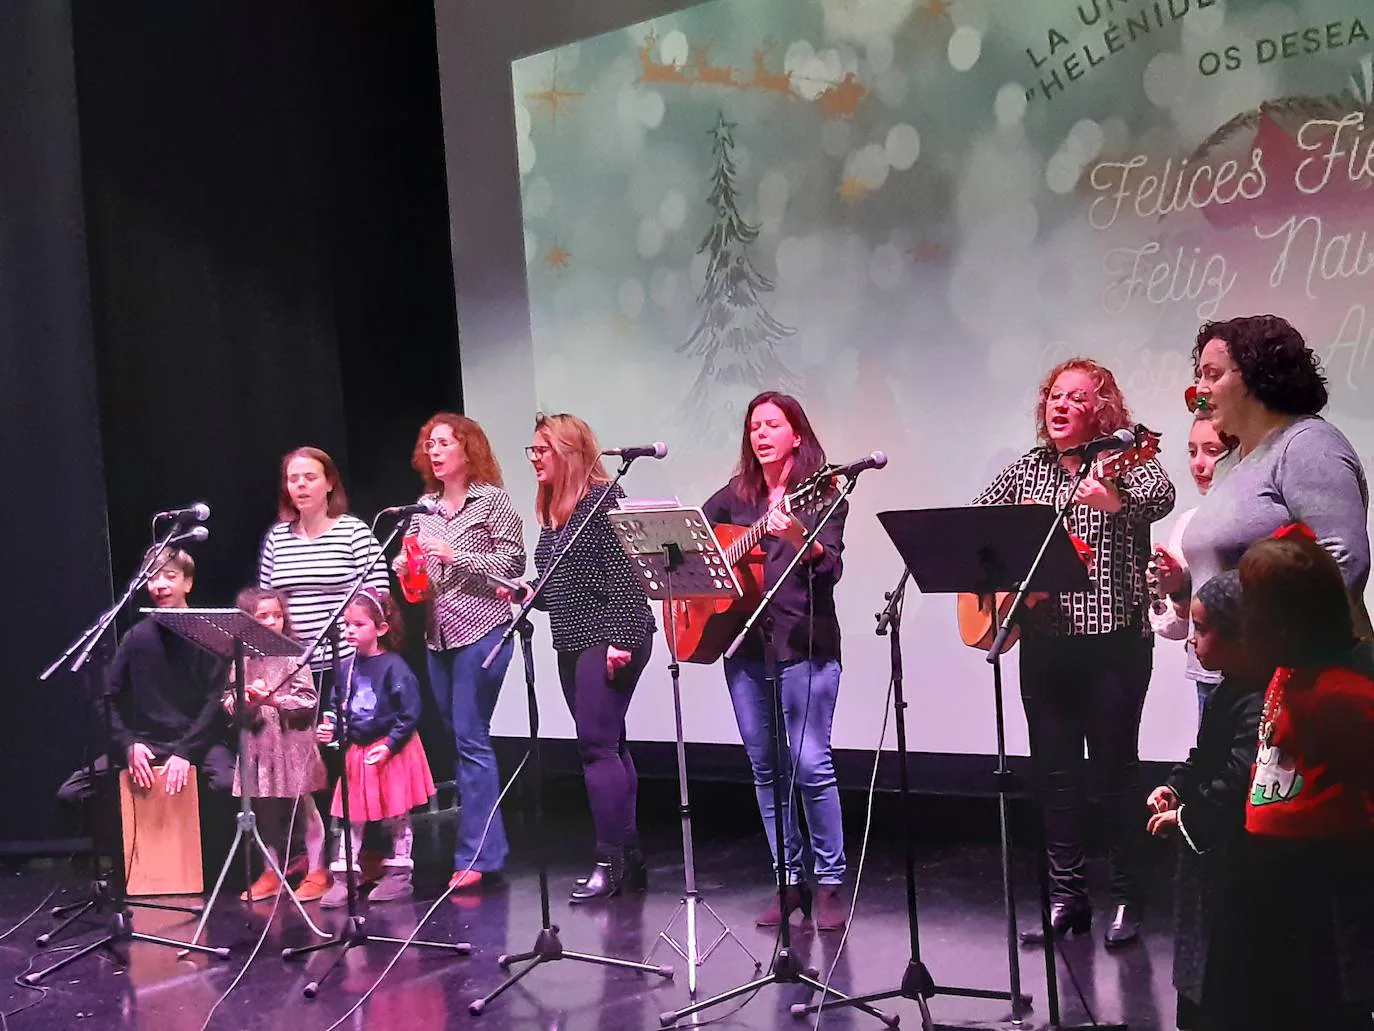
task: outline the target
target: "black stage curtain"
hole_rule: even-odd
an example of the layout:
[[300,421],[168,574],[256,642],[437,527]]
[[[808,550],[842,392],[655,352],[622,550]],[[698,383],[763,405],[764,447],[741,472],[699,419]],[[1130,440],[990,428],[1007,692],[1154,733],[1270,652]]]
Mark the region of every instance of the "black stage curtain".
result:
[[224,603],[254,576],[257,542],[274,517],[279,456],[297,444],[316,444],[336,457],[358,514],[413,496],[417,482],[407,463],[415,429],[433,409],[460,405],[432,12],[427,5],[383,3],[106,3],[78,0],[75,33],[111,530],[116,570],[134,563],[148,539],[149,512],[203,498],[212,506],[211,541],[197,548],[197,602]]
[[41,684],[36,676],[110,599],[110,572],[87,283],[78,144],[77,100],[67,3],[56,0],[23,0],[0,5],[0,420],[0,475],[6,586],[0,597],[4,666],[5,732],[0,764],[5,803],[0,809],[0,851],[62,851],[61,837],[70,832],[54,809],[53,792],[82,756],[80,687],[68,676]]
[[71,683],[39,688],[34,676],[110,597],[111,566],[119,582],[132,571],[148,541],[151,512],[202,498],[212,505],[211,540],[195,548],[198,570],[194,604],[225,604],[254,576],[258,542],[275,515],[278,461],[296,444],[316,443],[337,457],[358,514],[414,497],[419,484],[408,462],[416,428],[436,409],[461,407],[432,5],[355,0],[160,2],[141,0],[16,0],[0,7],[0,389],[4,540],[12,552],[4,604],[7,730],[0,771],[10,790],[0,821],[0,843],[53,840],[70,829],[56,811],[52,792],[82,754],[80,696]]

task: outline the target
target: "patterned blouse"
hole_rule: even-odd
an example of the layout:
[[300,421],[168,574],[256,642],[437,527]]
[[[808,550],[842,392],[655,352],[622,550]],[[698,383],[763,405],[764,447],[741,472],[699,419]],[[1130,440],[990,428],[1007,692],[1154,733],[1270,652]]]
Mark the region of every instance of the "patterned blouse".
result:
[[[497,627],[510,621],[510,603],[499,598],[483,574],[488,573],[512,580],[524,574],[526,563],[523,524],[505,490],[492,484],[470,483],[462,509],[455,513],[437,492],[424,497],[438,503],[439,513],[413,515],[406,533],[445,541],[454,552],[451,562],[428,555],[425,564],[434,597],[426,604],[426,645],[435,652],[471,645]],[[394,560],[393,567],[399,572],[405,562],[403,553]]]
[[[1175,503],[1175,489],[1162,465],[1155,458],[1126,470],[1115,482],[1124,506],[1113,514],[1081,504],[1070,507],[1066,518],[1069,530],[1093,549],[1092,591],[1060,593],[1057,605],[1044,604],[1031,609],[1025,617],[1027,629],[1054,637],[1104,634],[1127,629],[1150,635],[1146,613],[1149,602],[1144,575],[1151,551],[1150,524],[1168,515]],[[1003,469],[973,503],[979,505],[1013,504],[1031,501],[1058,507],[1067,499],[1074,477],[1063,468],[1054,449],[1040,445]]]
[[[605,643],[630,651],[646,643],[656,629],[644,588],[636,577],[605,512],[612,504],[626,495],[618,485],[556,571],[536,605],[548,610],[553,644],[558,652],[573,652]],[[565,525],[559,529],[542,528],[535,554],[535,565],[541,576],[557,552],[582,523],[601,494],[601,487],[594,487],[577,504]]]

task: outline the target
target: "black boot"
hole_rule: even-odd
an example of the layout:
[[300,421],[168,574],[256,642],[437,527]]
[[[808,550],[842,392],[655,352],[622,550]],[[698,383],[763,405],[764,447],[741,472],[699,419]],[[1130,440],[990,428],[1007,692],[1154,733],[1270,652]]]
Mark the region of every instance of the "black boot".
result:
[[571,893],[570,899],[571,903],[580,903],[599,898],[608,898],[617,895],[621,890],[625,868],[625,859],[623,853],[600,855],[593,870],[584,883],[577,885]]
[[1139,937],[1142,912],[1140,905],[1130,904],[1120,904],[1115,907],[1113,918],[1105,934],[1104,941],[1107,948],[1118,948],[1136,942]]
[[[1085,901],[1079,902],[1053,902],[1050,908],[1050,925],[1052,934],[1057,938],[1062,938],[1072,931],[1075,935],[1087,933],[1090,929],[1092,917],[1090,905]],[[1041,944],[1045,941],[1042,928],[1038,921],[1035,926],[1021,933],[1020,939],[1023,944]]]
[[623,888],[626,892],[647,892],[647,865],[643,854],[638,846],[626,846],[624,854]]

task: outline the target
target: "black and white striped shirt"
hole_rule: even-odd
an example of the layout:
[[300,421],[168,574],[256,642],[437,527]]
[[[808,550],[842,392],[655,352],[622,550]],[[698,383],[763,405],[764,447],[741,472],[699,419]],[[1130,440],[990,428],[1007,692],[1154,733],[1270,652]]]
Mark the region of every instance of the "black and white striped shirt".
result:
[[[309,642],[323,628],[330,613],[342,599],[368,562],[381,551],[379,543],[362,520],[350,514],[344,514],[328,529],[313,539],[293,531],[293,524],[282,522],[275,524],[265,536],[260,554],[259,583],[261,587],[282,590],[287,593],[293,633],[300,641]],[[378,562],[369,574],[365,585],[385,590],[389,588],[388,572],[384,563]],[[312,669],[326,669],[330,663],[327,637],[311,658]],[[351,654],[352,650],[343,639],[340,623],[340,658]]]

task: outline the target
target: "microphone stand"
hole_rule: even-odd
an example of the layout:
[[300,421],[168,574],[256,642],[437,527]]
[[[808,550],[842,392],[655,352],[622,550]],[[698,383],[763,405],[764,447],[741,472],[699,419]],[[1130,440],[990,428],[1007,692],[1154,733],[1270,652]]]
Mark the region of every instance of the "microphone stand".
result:
[[[345,756],[339,782],[341,807],[347,915],[344,927],[338,934],[327,940],[296,948],[284,948],[281,953],[282,960],[291,960],[336,947],[340,950],[323,974],[306,983],[302,994],[307,998],[315,998],[323,981],[343,963],[351,949],[371,943],[382,943],[442,950],[457,955],[469,955],[473,948],[468,942],[448,943],[374,935],[366,930],[366,918],[358,914],[358,881],[355,869],[346,753],[348,746],[347,731],[355,678],[350,674],[337,718],[336,739],[341,742],[340,755]],[[331,686],[338,680],[338,620],[363,587],[369,574],[376,568],[405,525],[407,520],[398,520],[387,537],[353,583],[343,599],[330,614],[320,631],[303,652],[302,662],[307,663],[327,636],[331,638]],[[283,682],[295,675],[294,669]]]
[[[615,477],[603,487],[592,508],[552,559],[513,618],[511,623],[483,662],[483,668],[488,668],[500,651],[516,632],[520,634],[529,712],[529,749],[532,765],[534,818],[536,825],[543,825],[543,780],[539,730],[539,716],[534,665],[531,645],[534,628],[528,616],[563,561],[592,520],[599,514],[614,489],[628,472],[635,456],[623,457]],[[472,1017],[481,1016],[490,1003],[544,963],[566,960],[650,973],[671,979],[674,972],[672,966],[663,966],[565,950],[559,937],[559,929],[551,919],[547,852],[540,838],[535,844],[541,911],[541,927],[531,950],[517,954],[501,954],[497,964],[505,972],[515,963],[529,963],[507,978],[490,993],[471,1002],[467,1010]]]
[[[1075,502],[1077,489],[1092,471],[1093,462],[1086,454],[1079,452],[1080,466],[1073,476],[1067,496],[1050,524],[1030,567],[1022,580],[990,646],[986,660],[993,667],[999,766],[996,774],[999,784],[999,813],[1005,841],[1008,824],[1007,793],[1005,787],[1014,777],[1006,765],[1003,711],[1003,691],[1000,659],[1027,595],[1055,534],[1063,524],[1069,510]],[[1036,850],[1036,861],[1049,1028],[1055,1031],[1076,1031],[1090,1027],[1112,1031],[1126,1031],[1126,1024],[1063,1025],[1060,1014],[1057,967],[1055,958],[1058,947],[1050,922],[1050,883],[1043,811],[1037,788],[1035,795],[1039,812],[1039,839]],[[1003,850],[1003,878],[1008,904],[1008,946],[1015,978],[1012,985],[1013,995],[1019,994],[1019,964],[1016,958],[1016,920],[1011,904],[1009,855]]]
[[905,592],[911,571],[904,569],[897,586],[885,595],[887,605],[877,616],[876,634],[889,637],[892,691],[899,764],[899,822],[902,839],[910,950],[908,962],[898,988],[859,996],[848,996],[833,989],[828,993],[838,1001],[794,1005],[791,1012],[796,1018],[821,1010],[848,1007],[894,998],[914,1000],[919,1008],[922,1031],[932,1031],[936,1026],[932,1021],[928,1000],[935,995],[1011,1001],[1016,1020],[1029,1008],[1029,1001],[1009,992],[938,985],[921,957],[916,881],[915,843],[909,816],[910,792],[905,713],[908,705],[903,692],[903,667],[900,631]]
[[[775,643],[772,636],[771,606],[776,596],[809,551],[821,532],[857,485],[857,476],[846,476],[844,485],[774,584],[767,592],[724,654],[727,659],[734,655],[754,628],[762,621],[765,678],[773,710],[773,829],[776,853],[775,872],[780,914],[784,914],[779,929],[779,946],[768,971],[762,976],[679,1010],[662,1013],[659,1018],[661,1027],[668,1027],[691,1015],[770,985],[801,984],[816,992],[824,992],[826,986],[817,979],[818,970],[803,967],[791,948],[791,933],[786,902],[787,882],[781,760],[787,749],[786,734]],[[853,1006],[891,1026],[896,1026],[897,1019],[855,999]]]
[[[102,821],[92,819],[92,882],[86,898],[51,909],[50,916],[64,919],[57,927],[36,937],[36,945],[44,948],[92,909],[101,914],[110,909],[106,933],[45,968],[22,976],[19,980],[30,987],[86,955],[104,948],[127,966],[126,944],[137,941],[229,959],[229,950],[174,940],[135,931],[130,906],[199,915],[202,908],[146,902],[128,899],[123,845],[122,812],[115,804],[111,840],[104,843],[110,863],[110,875],[102,878],[99,867],[102,850],[95,829]],[[119,599],[96,618],[38,678],[45,682],[65,666],[70,672],[82,674],[88,694],[98,699],[105,740],[106,759],[111,778],[118,777],[112,746],[111,700],[105,682],[90,662],[93,653],[130,599],[149,582],[162,566],[154,565],[161,553],[180,536],[185,526],[178,522],[155,544],[126,585]],[[88,710],[86,718],[88,742],[87,775],[91,793],[87,813],[98,797],[96,750],[90,741],[92,720]]]

